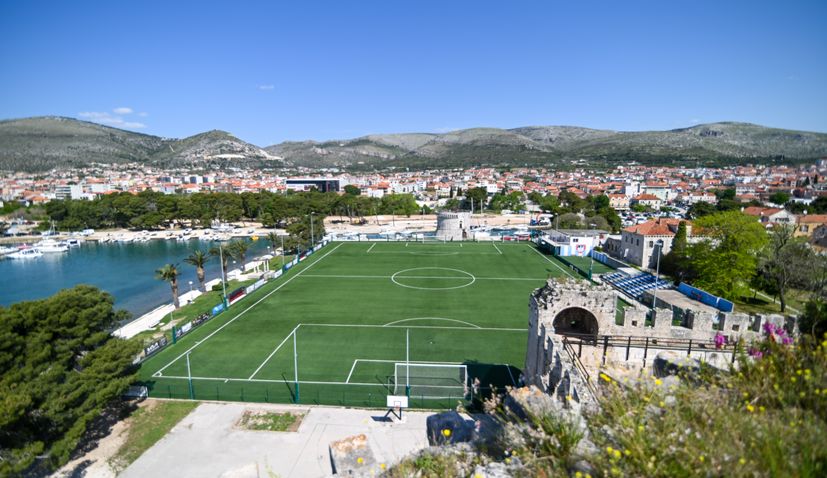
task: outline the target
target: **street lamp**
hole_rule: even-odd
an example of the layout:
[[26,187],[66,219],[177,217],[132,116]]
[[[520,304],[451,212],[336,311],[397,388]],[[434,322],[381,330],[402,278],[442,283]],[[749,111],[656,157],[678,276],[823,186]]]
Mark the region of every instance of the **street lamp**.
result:
[[191,280],[187,282],[189,282],[190,290],[191,293],[193,290],[193,281]]
[[662,254],[662,249],[664,242],[662,239],[658,239],[655,244],[658,248],[658,252],[656,270],[656,277],[655,286],[653,289],[653,298],[652,309],[654,310],[656,306],[656,295],[658,286],[659,276],[659,266],[660,258]]

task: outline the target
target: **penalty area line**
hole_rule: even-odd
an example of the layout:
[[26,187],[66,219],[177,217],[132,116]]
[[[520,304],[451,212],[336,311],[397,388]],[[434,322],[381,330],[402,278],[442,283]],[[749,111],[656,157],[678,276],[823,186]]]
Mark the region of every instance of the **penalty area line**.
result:
[[302,324],[298,324],[282,341],[267,357],[259,366],[248,379],[253,379],[254,377],[265,365],[280,349],[286,342],[290,337],[294,335],[296,331]]
[[242,311],[237,315],[198,342],[157,371],[157,373],[161,373],[167,368],[213,336],[242,316],[247,312],[255,307],[260,303],[268,298],[273,294],[296,278],[302,275],[307,270],[337,250],[343,243],[340,244],[300,271],[280,284],[272,291],[268,293],[263,297]]

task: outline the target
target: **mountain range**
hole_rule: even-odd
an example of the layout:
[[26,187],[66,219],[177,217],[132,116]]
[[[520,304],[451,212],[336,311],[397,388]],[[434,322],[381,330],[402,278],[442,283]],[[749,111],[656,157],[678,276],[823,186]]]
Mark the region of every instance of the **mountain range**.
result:
[[636,161],[643,164],[720,166],[729,164],[806,161],[827,156],[827,134],[771,128],[747,123],[719,122],[665,131],[626,132],[567,126],[534,126],[509,129],[473,128],[439,134],[428,133],[380,134],[344,140],[286,142],[262,148],[245,142],[227,132],[215,130],[182,139],[162,138],[64,117],[36,117],[0,121],[0,170],[33,171],[86,166],[91,163],[140,163],[162,167],[184,167],[198,169],[235,167],[280,168],[298,167],[354,169],[445,168],[479,166],[504,166],[543,165],[564,168],[571,165],[610,166]]

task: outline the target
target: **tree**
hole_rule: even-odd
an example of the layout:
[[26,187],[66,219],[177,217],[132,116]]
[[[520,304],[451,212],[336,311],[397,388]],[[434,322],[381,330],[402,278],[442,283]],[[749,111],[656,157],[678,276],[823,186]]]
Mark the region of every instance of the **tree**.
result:
[[171,264],[167,264],[156,271],[156,278],[170,283],[171,290],[173,298],[173,304],[175,309],[179,309],[178,284],[178,277],[180,274],[175,265]]
[[791,196],[787,193],[782,191],[777,191],[769,196],[769,201],[774,204],[783,205],[790,201]]
[[196,250],[183,260],[196,268],[197,278],[199,282],[199,289],[206,292],[205,281],[205,265],[209,260],[210,256],[208,252],[201,250]]
[[673,276],[679,282],[686,280],[693,275],[689,269],[688,256],[688,242],[686,222],[681,221],[672,242],[670,252],[661,258],[661,269],[665,274]]
[[234,240],[230,242],[227,246],[226,250],[232,258],[240,262],[242,273],[245,269],[246,255],[250,247],[250,243],[248,241],[241,239],[243,240]]
[[718,212],[698,219],[695,223],[694,234],[708,238],[689,247],[689,265],[698,274],[694,285],[731,300],[736,299],[745,291],[745,287],[756,273],[759,253],[768,241],[767,235],[763,227],[755,218],[736,211]]
[[717,210],[715,205],[705,201],[701,201],[695,203],[690,206],[687,212],[687,216],[691,219],[696,219],[715,213]]
[[275,251],[280,247],[281,241],[282,240],[280,235],[275,232],[271,232],[267,234],[266,238],[271,244],[273,252],[274,251]]
[[222,281],[226,282],[227,273],[229,257],[229,253],[225,252],[223,246],[219,245],[214,246],[209,249],[209,254],[215,257],[219,257],[221,262],[222,276]]
[[345,194],[352,196],[359,196],[361,193],[361,189],[354,185],[346,185],[345,184],[344,189]]
[[[135,379],[135,368],[132,363],[140,348],[139,343],[113,337],[109,332],[119,322],[129,318],[128,312],[113,310],[114,300],[112,296],[91,286],[81,285],[70,289],[65,289],[46,299],[18,303],[6,308],[0,306],[0,476],[35,476],[44,475],[66,462],[91,423],[110,405],[120,397]],[[37,474],[33,472],[34,465],[40,470]]]
[[812,334],[818,340],[823,340],[827,331],[827,302],[820,299],[811,299],[805,305],[804,310],[799,318],[798,325],[801,333]]
[[779,298],[781,313],[786,311],[786,293],[790,286],[795,285],[806,287],[815,259],[815,254],[805,241],[794,237],[795,225],[778,225],[773,228],[768,246],[762,258],[759,273],[771,281]]

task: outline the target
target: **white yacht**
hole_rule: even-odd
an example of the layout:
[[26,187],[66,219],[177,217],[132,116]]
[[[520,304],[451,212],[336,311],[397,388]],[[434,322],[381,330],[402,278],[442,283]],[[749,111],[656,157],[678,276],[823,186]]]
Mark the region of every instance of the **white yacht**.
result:
[[23,248],[15,252],[11,253],[5,256],[14,259],[23,259],[34,258],[42,256],[44,254],[35,248],[27,247],[29,248]]
[[51,239],[44,239],[35,244],[33,247],[42,253],[59,253],[68,252],[69,248],[68,244],[63,244],[55,240]]

